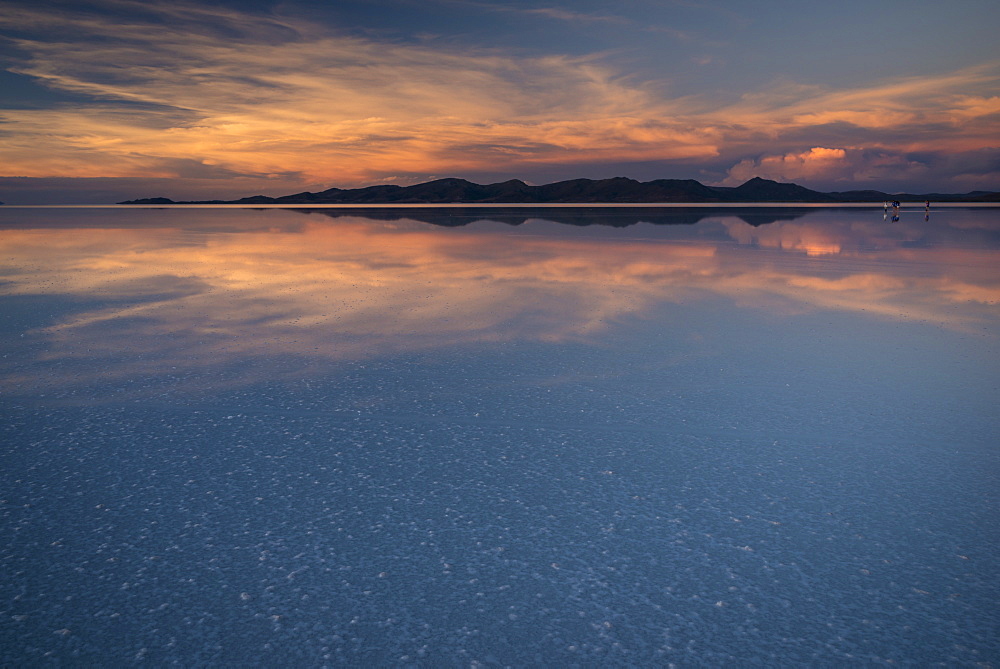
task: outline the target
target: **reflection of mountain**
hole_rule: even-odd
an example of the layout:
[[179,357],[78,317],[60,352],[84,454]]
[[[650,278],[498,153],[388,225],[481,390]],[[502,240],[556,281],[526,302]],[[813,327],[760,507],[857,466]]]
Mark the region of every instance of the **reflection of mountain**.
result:
[[709,203],[798,202],[821,203],[925,199],[939,201],[1000,201],[1000,193],[978,192],[960,195],[933,194],[929,195],[888,194],[875,191],[853,191],[841,193],[823,193],[790,183],[781,183],[756,177],[737,187],[711,187],[694,180],[663,179],[644,182],[622,177],[601,180],[577,179],[533,187],[517,179],[483,186],[463,179],[447,178],[411,186],[381,185],[355,189],[332,188],[318,193],[304,192],[275,198],[261,195],[231,201],[177,202],[160,197],[127,201],[120,204],[351,204],[361,205],[384,204],[506,203]]
[[517,226],[531,220],[544,220],[560,224],[579,226],[599,225],[622,228],[642,223],[657,225],[694,225],[705,219],[722,216],[735,216],[754,226],[800,218],[815,209],[761,208],[753,210],[701,208],[635,208],[621,207],[596,209],[547,207],[542,209],[506,208],[477,208],[459,208],[437,209],[418,208],[370,209],[289,209],[297,212],[321,214],[335,219],[360,217],[382,221],[411,220],[447,227],[458,227],[485,220]]
[[621,229],[587,230],[541,224],[531,235],[499,225],[448,228],[483,219],[481,211],[464,216],[460,207],[454,221],[413,222],[406,208],[379,212],[381,220],[322,209],[323,218],[274,209],[112,210],[111,218],[130,222],[115,228],[107,210],[93,210],[73,228],[39,227],[8,228],[0,238],[0,253],[9,260],[4,275],[3,313],[45,314],[32,336],[44,338],[50,373],[41,382],[72,388],[83,381],[86,370],[100,369],[100,384],[112,378],[157,378],[178,384],[188,371],[199,370],[200,378],[238,384],[240,378],[291,378],[315,359],[349,361],[471,344],[522,341],[604,340],[619,324],[660,309],[722,299],[742,308],[764,309],[776,315],[826,310],[851,311],[868,317],[920,321],[982,335],[1000,297],[1000,280],[995,270],[1000,228],[978,212],[953,210],[955,220],[928,226],[920,215],[896,224],[883,224],[881,212],[814,209],[807,215],[754,228],[730,214],[711,221],[633,236]]

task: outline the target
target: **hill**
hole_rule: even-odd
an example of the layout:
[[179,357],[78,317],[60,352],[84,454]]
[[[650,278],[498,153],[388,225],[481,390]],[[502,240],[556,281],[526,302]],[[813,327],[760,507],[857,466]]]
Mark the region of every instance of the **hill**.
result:
[[578,203],[748,203],[771,202],[827,203],[848,202],[882,202],[888,200],[910,200],[1000,202],[1000,193],[979,191],[965,194],[890,194],[873,190],[822,193],[791,183],[782,183],[756,177],[737,187],[718,187],[706,186],[695,180],[664,179],[642,182],[622,177],[601,180],[577,179],[533,187],[517,179],[493,184],[483,185],[456,178],[446,178],[410,186],[380,185],[354,189],[333,188],[316,193],[305,192],[278,197],[259,195],[239,199],[178,202],[162,197],[129,200],[118,204],[296,204],[334,204],[357,205],[383,204],[518,203],[557,204]]

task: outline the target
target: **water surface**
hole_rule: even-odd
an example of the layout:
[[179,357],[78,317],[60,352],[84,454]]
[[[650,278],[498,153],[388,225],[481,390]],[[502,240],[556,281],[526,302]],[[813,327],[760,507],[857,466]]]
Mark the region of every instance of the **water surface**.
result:
[[968,666],[997,663],[998,326],[1000,209],[906,210],[895,223],[875,209],[775,208],[466,210],[12,209],[0,210],[0,436],[2,499],[0,663],[251,665],[503,666],[920,664]]

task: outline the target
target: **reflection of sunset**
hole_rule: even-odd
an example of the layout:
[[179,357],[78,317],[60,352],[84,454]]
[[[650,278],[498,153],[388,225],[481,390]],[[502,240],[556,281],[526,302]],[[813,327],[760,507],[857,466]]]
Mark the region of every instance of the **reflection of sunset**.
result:
[[[784,221],[756,228],[735,220],[723,222],[736,246],[705,241],[653,242],[623,238],[550,237],[498,231],[441,229],[411,222],[385,223],[343,217],[332,223],[310,218],[292,228],[249,232],[205,233],[164,228],[114,231],[88,229],[7,231],[2,238],[3,256],[19,258],[17,267],[6,272],[6,293],[90,297],[112,301],[110,305],[83,311],[47,329],[53,359],[106,354],[126,349],[140,353],[135,363],[155,369],[168,354],[191,364],[241,359],[247,355],[291,354],[332,359],[352,359],[466,343],[523,339],[546,341],[599,337],[623,317],[641,317],[660,302],[691,302],[709,294],[731,297],[737,305],[788,312],[818,309],[862,311],[887,317],[928,320],[964,330],[975,326],[976,309],[957,309],[961,305],[995,305],[1000,298],[1000,278],[989,272],[990,254],[972,249],[909,249],[878,238],[879,231]],[[850,251],[864,245],[882,245],[878,251]]]
[[823,228],[778,222],[763,228],[755,228],[739,223],[734,223],[727,226],[730,234],[742,244],[756,244],[763,247],[794,251],[802,251],[811,256],[832,255],[841,252],[841,245],[832,232]]
[[[194,248],[165,231],[118,231],[103,254],[78,254],[99,236],[91,229],[51,235],[38,231],[7,234],[4,250],[18,250],[20,257],[36,256],[25,265],[41,267],[15,277],[18,292],[58,292],[142,300],[137,304],[86,313],[53,329],[61,337],[77,338],[96,323],[122,317],[143,319],[138,327],[145,336],[179,332],[241,338],[224,344],[225,351],[280,347],[338,358],[458,342],[514,336],[555,339],[585,334],[684,285],[669,277],[698,275],[711,260],[712,247],[661,247],[653,254],[636,254],[635,244],[602,245],[600,261],[591,256],[598,250],[590,243],[520,238],[471,236],[358,222],[339,222],[335,225],[310,223],[300,233],[269,232],[211,236]],[[71,260],[59,251],[74,247]]]

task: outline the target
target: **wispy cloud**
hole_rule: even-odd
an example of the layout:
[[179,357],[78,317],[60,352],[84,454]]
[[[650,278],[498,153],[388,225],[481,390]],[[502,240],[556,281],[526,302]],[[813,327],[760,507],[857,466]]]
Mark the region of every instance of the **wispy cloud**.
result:
[[527,14],[536,15],[563,21],[587,23],[599,23],[625,25],[629,25],[631,21],[623,17],[601,14],[601,15],[585,13],[569,10],[563,8],[547,7],[533,8],[518,10]]
[[508,5],[502,5],[490,3],[481,3],[481,6],[486,6],[497,11],[513,12],[528,16],[538,16],[572,24],[614,26],[639,31],[643,31],[662,34],[681,41],[688,41],[694,39],[690,33],[670,26],[657,23],[641,23],[627,17],[612,14],[583,12],[556,7],[521,8]]
[[[649,158],[713,155],[714,149],[698,131],[669,122],[670,106],[625,81],[594,59],[561,57],[515,58],[491,52],[452,52],[328,34],[290,20],[252,19],[237,13],[215,13],[209,26],[223,26],[241,37],[220,42],[206,28],[192,33],[187,25],[150,30],[148,25],[112,25],[82,17],[64,15],[47,19],[24,9],[14,20],[26,27],[46,20],[48,27],[89,36],[88,41],[20,39],[16,44],[32,57],[17,70],[57,88],[89,94],[102,101],[80,108],[3,112],[9,135],[3,146],[5,162],[24,176],[91,175],[95,169],[122,176],[161,172],[173,159],[194,157],[238,171],[257,174],[297,170],[316,180],[360,181],[387,170],[438,171],[498,162],[572,160],[608,153]],[[205,20],[204,10],[187,18]],[[295,37],[266,43],[286,33]]]
[[468,8],[473,7],[490,12],[498,12],[533,17],[542,17],[562,22],[582,24],[606,24],[626,26],[630,26],[634,24],[632,20],[625,17],[604,13],[583,12],[556,6],[533,7],[529,6],[520,6],[485,0],[435,0],[443,4]]
[[[941,75],[890,81],[848,90],[831,90],[788,83],[746,94],[734,104],[706,98],[672,98],[616,70],[600,57],[518,56],[492,50],[392,43],[338,33],[297,19],[186,5],[152,5],[116,0],[114,7],[133,10],[133,20],[112,22],[85,12],[15,9],[0,17],[0,27],[20,35],[12,43],[28,57],[13,69],[54,88],[89,95],[93,103],[44,109],[1,111],[0,160],[10,176],[48,177],[57,176],[182,177],[207,168],[256,177],[299,173],[305,182],[344,185],[367,183],[397,174],[456,174],[486,170],[516,174],[532,166],[657,161],[729,163],[728,181],[756,174],[784,178],[845,178],[878,172],[879,164],[909,164],[915,152],[946,154],[1000,146],[1000,66],[991,64]],[[561,21],[612,21],[616,18],[545,7],[522,10]]]

